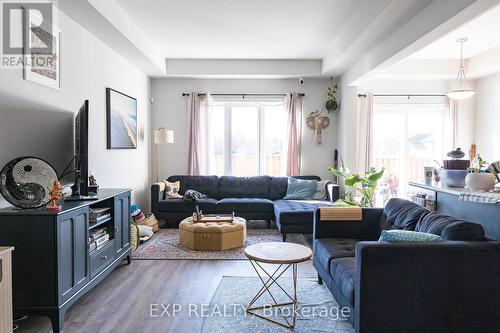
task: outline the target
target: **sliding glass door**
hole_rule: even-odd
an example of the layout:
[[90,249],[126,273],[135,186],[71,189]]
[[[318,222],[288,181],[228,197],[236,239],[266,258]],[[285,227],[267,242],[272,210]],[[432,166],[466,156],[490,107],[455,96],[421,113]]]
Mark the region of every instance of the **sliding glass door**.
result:
[[445,137],[447,108],[446,104],[382,104],[374,103],[374,144],[373,148],[374,166],[378,169],[384,167],[386,171],[386,176],[391,174],[399,178],[399,196],[405,197],[407,194],[408,182],[414,180],[424,180],[424,166],[437,166],[435,162],[443,159],[447,142]]

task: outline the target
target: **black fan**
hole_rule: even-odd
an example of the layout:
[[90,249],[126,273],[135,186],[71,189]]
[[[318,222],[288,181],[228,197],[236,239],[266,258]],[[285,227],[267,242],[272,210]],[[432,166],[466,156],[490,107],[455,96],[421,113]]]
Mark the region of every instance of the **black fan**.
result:
[[8,202],[17,207],[24,208],[37,208],[46,205],[49,201],[49,189],[58,178],[57,173],[52,166],[45,161],[34,157],[19,157],[7,163],[0,172],[0,192]]

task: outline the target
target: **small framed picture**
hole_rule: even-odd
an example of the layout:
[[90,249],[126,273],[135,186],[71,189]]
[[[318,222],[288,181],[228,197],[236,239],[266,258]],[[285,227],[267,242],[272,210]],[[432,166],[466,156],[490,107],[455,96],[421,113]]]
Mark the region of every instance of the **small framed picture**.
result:
[[137,129],[137,100],[134,98],[110,88],[106,88],[107,123],[107,149],[136,149],[138,136]]
[[24,42],[24,59],[25,57],[23,72],[24,79],[47,87],[59,90],[61,88],[60,71],[61,66],[60,53],[60,44],[61,34],[59,30],[53,26],[39,24],[42,20],[35,10],[24,9],[24,15],[25,33],[23,38]]

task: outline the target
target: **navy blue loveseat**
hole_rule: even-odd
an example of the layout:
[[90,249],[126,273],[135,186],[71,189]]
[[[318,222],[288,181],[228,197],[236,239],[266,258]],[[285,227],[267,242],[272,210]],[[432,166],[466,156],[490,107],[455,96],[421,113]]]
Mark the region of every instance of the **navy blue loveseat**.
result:
[[[287,191],[288,177],[258,176],[254,177],[212,176],[193,176],[177,175],[169,177],[167,181],[171,182],[180,181],[180,192],[181,196],[189,189],[196,190],[208,196],[198,201],[199,208],[205,213],[233,213],[247,219],[274,221],[286,240],[286,233],[312,233],[314,213],[316,208],[328,206],[340,196],[338,186],[330,183],[326,184],[326,196],[320,200],[301,201],[297,200],[283,200]],[[163,186],[161,182],[151,186],[151,204],[152,212],[160,219],[164,220],[169,227],[177,226],[182,219],[192,215],[194,208],[194,204],[180,199],[165,199],[163,191]],[[321,180],[316,176],[298,176],[294,178],[304,179]]]
[[[462,221],[452,217],[430,212],[412,202],[400,199],[391,199],[383,210],[375,208],[362,209],[362,221],[322,221],[320,211],[316,211],[314,225],[314,253],[313,264],[317,271],[319,283],[325,283],[341,307],[349,307],[352,315],[351,320],[357,332],[434,332],[496,332],[500,326],[500,242],[485,239],[483,227],[479,224]],[[431,242],[377,242],[382,229],[398,229],[418,231],[440,235],[444,240]]]

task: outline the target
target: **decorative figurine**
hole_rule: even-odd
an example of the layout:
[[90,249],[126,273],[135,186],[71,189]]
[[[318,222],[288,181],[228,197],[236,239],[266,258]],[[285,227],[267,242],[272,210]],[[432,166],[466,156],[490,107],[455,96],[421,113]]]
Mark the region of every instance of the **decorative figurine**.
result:
[[440,173],[440,169],[436,168],[434,168],[433,171],[433,179],[435,183],[439,183],[441,180]]
[[203,217],[203,214],[201,210],[200,210],[198,205],[196,205],[195,210],[195,212],[193,214],[193,219],[195,223],[201,221]]
[[88,189],[90,193],[93,193],[97,195],[99,186],[96,179],[94,175],[90,175],[88,181],[89,179],[89,184]]
[[64,196],[63,187],[62,189],[61,183],[57,180],[55,180],[52,187],[50,188],[49,189],[50,200],[46,207],[47,211],[60,211],[62,210],[62,206],[58,204],[59,199]]

